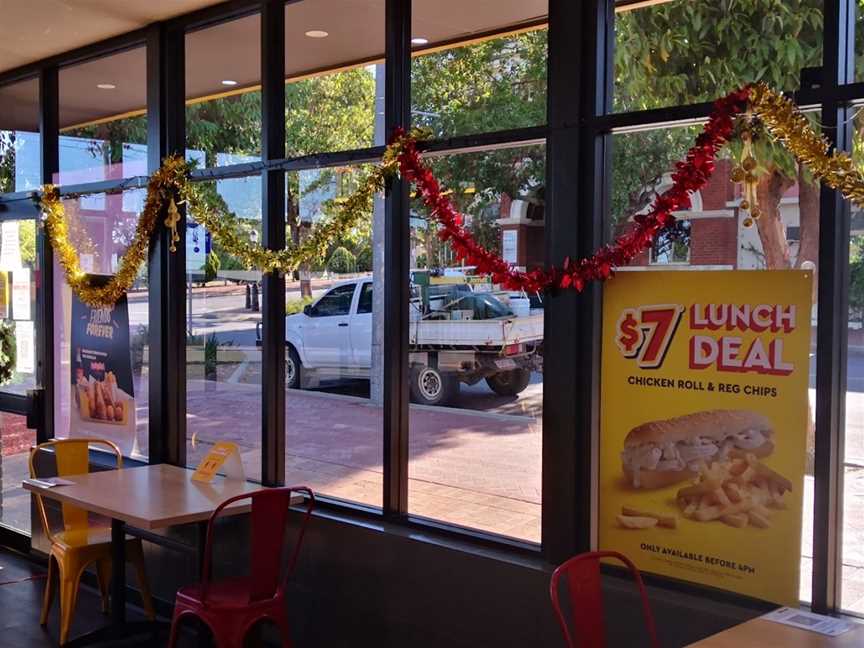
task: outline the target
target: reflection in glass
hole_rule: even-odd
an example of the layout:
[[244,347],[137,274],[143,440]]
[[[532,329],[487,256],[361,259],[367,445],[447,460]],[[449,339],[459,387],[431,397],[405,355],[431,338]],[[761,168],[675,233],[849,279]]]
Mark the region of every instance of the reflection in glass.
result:
[[[382,478],[383,286],[383,201],[379,195],[372,210],[354,227],[330,243],[321,258],[286,277],[286,469],[286,479],[309,484],[313,489],[325,495],[377,507],[381,507]],[[355,190],[365,170],[362,166],[331,169],[317,169],[287,173],[289,237],[295,244],[304,241],[315,226],[336,212],[342,200]]]
[[215,167],[260,160],[261,150],[260,31],[260,15],[255,14],[188,33],[186,37],[186,130],[187,146],[197,152],[193,155],[186,155],[201,167]]
[[147,174],[146,59],[146,48],[140,47],[59,70],[60,139],[59,144],[60,171],[54,178],[55,184],[76,184],[143,175]]
[[[415,199],[411,209],[411,247],[410,356],[409,510],[411,514],[533,542],[540,542],[542,415],[543,379],[542,371],[543,297],[503,290],[455,259],[450,246],[437,237],[437,225],[425,206]],[[531,269],[544,265],[545,243],[545,146],[536,145],[430,158],[431,168],[451,200],[465,217],[465,223],[476,239],[520,268]],[[506,322],[520,321],[522,334],[519,340],[508,339]]]
[[[248,269],[210,236],[202,224],[195,223],[195,212],[189,212],[186,236],[187,326],[186,346],[187,436],[187,465],[195,467],[217,441],[229,441],[238,444],[246,478],[257,481],[261,479],[261,348],[255,343],[261,320],[261,272]],[[257,176],[202,183],[201,189],[223,205],[236,219],[242,235],[255,242],[261,242],[261,177]]]
[[[63,199],[70,241],[77,251],[81,267],[85,272],[97,275],[113,275],[117,270],[120,259],[132,241],[146,192],[142,188],[115,193],[88,194]],[[132,371],[132,387],[135,403],[135,440],[130,439],[128,447],[136,446],[140,457],[146,458],[149,444],[149,362],[150,344],[147,267],[145,263],[127,295],[129,326],[130,358]],[[70,435],[70,417],[74,415],[70,407],[73,397],[71,391],[72,363],[71,328],[73,296],[62,268],[54,257],[54,305],[55,437],[64,438]],[[100,436],[100,428],[93,428],[94,436]]]
[[38,81],[34,79],[0,87],[0,193],[31,190],[41,185],[39,119]]

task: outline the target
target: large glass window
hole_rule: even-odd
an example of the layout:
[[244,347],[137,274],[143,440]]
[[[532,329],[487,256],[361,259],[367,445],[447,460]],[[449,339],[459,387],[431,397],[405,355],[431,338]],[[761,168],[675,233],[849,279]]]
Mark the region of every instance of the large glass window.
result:
[[540,125],[546,121],[546,86],[547,30],[541,28],[516,34],[491,38],[482,42],[423,53],[422,49],[412,61],[412,124],[431,129],[436,136],[449,136]]
[[[0,320],[14,327],[16,366],[10,383],[2,386],[0,390],[20,395],[36,385],[36,283],[37,275],[36,242],[36,221],[26,209],[30,205],[14,202],[3,205],[0,217]],[[38,82],[34,79],[0,87],[0,194],[31,190],[41,185]],[[0,524],[30,534],[30,497],[21,487],[21,481],[28,475],[28,449],[36,442],[36,431],[27,427],[25,417],[0,411]],[[18,213],[22,206],[25,212]]]
[[819,82],[818,69],[822,66],[823,0],[753,0],[745,2],[718,2],[714,0],[670,0],[665,2],[633,3],[633,7],[622,6],[615,20],[615,71],[614,110],[633,111],[712,100],[748,82],[763,81],[780,90],[793,90]]
[[60,172],[54,176],[54,184],[77,184],[147,174],[146,48],[139,47],[77,65],[61,68],[59,76],[59,99],[61,135],[59,144]]
[[30,190],[41,185],[39,117],[38,80],[34,79],[0,87],[0,193]]
[[[119,445],[125,456],[147,458],[149,439],[149,364],[150,346],[147,266],[143,266],[127,295],[112,308],[92,309],[75,296],[65,279],[64,272],[55,257],[54,276],[54,375],[55,395],[54,412],[55,434],[58,438],[90,436],[110,439]],[[132,240],[146,193],[142,188],[115,193],[94,193],[64,199],[69,239],[78,252],[80,266],[95,282],[106,281],[116,273],[120,259]]]
[[[187,434],[187,464],[194,468],[217,441],[229,441],[238,444],[246,478],[257,481],[261,480],[261,397],[261,349],[256,342],[256,333],[260,331],[262,298],[260,291],[262,273],[247,268],[213,239],[203,226],[195,222],[195,213],[190,212],[186,236],[187,344],[186,348]],[[261,202],[261,178],[257,176],[204,183],[201,188],[225,206],[236,219],[242,235],[254,242],[260,242],[262,233]]]
[[[426,206],[416,199],[411,206],[411,249],[412,263],[409,342],[410,389],[412,404],[410,408],[409,513],[532,542],[540,542],[541,491],[543,296],[506,291],[485,275],[457,261],[450,246],[439,239],[437,225]],[[535,145],[437,157],[428,161],[445,192],[465,217],[466,225],[478,241],[523,270],[543,267],[545,251],[545,146]],[[517,340],[509,336],[515,319],[522,333]]]
[[[286,278],[286,480],[300,481],[329,496],[380,507],[383,487],[382,443],[383,323],[383,200],[378,196],[371,211],[363,216],[358,224],[331,242],[321,259]],[[314,169],[287,174],[289,240],[299,244],[339,207],[341,200],[355,190],[364,175],[366,167],[345,167],[330,169]]]
[[215,167],[260,160],[261,152],[260,34],[261,30],[260,15],[256,14],[189,33],[186,37],[186,123],[187,159],[193,160],[200,166]]
[[[384,49],[384,3],[346,3],[335,0],[320,0],[315,3],[288,3],[285,8],[286,35],[285,56],[286,81],[285,96],[286,148],[288,157],[361,148],[383,143]],[[335,21],[330,17],[337,12],[341,18]]]
[[[760,147],[759,152],[760,167],[759,194],[763,215],[751,226],[748,212],[741,208],[742,186],[731,181],[730,176],[734,164],[727,147],[721,154],[713,174],[703,189],[691,196],[691,209],[676,213],[677,225],[657,236],[652,247],[634,260],[630,267],[640,270],[776,270],[818,267],[819,188],[810,175],[781,147]],[[686,127],[660,127],[613,135],[610,210],[606,225],[607,236],[611,239],[632,227],[634,215],[647,211],[655,196],[671,187],[675,162],[683,158],[702,126]],[[810,601],[812,568],[814,453],[816,291],[814,282],[812,319],[814,343],[811,354],[806,471],[805,479],[800,574],[800,596],[803,601]]]
[[[844,514],[842,556],[843,569],[841,602],[844,610],[864,615],[864,525],[861,521],[864,516],[864,211],[853,205],[850,230],[848,343],[847,382],[845,401],[845,414],[844,485]],[[854,120],[853,157],[861,168],[861,155],[864,150],[864,137],[861,132],[864,127],[864,117],[858,112]]]
[[[450,45],[435,45],[436,36],[446,41],[447,34],[436,16],[431,15],[430,2],[414,2],[412,34],[415,51],[411,68],[411,107],[413,124],[430,129],[435,136],[446,137],[541,125],[546,121],[547,31],[544,25],[507,31],[503,34]],[[518,8],[518,17],[526,22],[535,22],[545,17],[546,2],[531,1]],[[472,10],[466,7],[470,19],[478,19]],[[463,37],[466,29],[460,24],[459,36]]]

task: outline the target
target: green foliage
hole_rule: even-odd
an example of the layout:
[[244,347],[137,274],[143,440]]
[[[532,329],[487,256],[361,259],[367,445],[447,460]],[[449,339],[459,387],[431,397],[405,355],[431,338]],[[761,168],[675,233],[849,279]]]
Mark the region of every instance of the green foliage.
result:
[[862,324],[864,324],[864,236],[853,236],[850,242],[850,280],[848,297],[849,301],[850,319],[856,319]]
[[327,268],[330,272],[338,274],[345,274],[355,272],[357,262],[355,255],[343,247],[338,247],[332,253],[327,262]]
[[203,267],[204,271],[204,283],[216,280],[218,272],[221,266],[221,262],[217,253],[211,249],[211,251],[207,256]]
[[367,239],[365,243],[361,244],[355,252],[357,272],[371,272],[373,269],[373,250]]
[[8,384],[12,380],[16,365],[16,356],[15,327],[14,322],[8,321],[0,321],[0,385]]
[[448,136],[499,130],[543,124],[546,120],[546,69],[547,31],[542,29],[512,36],[508,36],[416,57],[412,62],[412,107],[415,125],[430,128],[436,136]]
[[197,103],[187,104],[186,112],[187,149],[205,152],[205,165],[209,167],[217,165],[217,154],[222,153],[256,156],[261,154],[261,97],[260,90]]
[[217,381],[218,349],[220,345],[217,336],[211,333],[206,339],[204,346],[204,364],[205,380]]
[[314,298],[310,296],[300,297],[301,298],[291,299],[286,301],[286,315],[291,315],[299,313],[303,311],[305,307],[313,302]]
[[800,71],[805,67],[821,67],[823,29],[822,0],[689,0],[685,2],[663,3],[652,7],[620,13],[616,18],[615,65],[615,109],[620,110],[636,110],[711,100],[747,82],[764,81],[776,89],[789,90],[798,88]]
[[[616,17],[614,108],[619,111],[639,110],[711,100],[748,82],[764,81],[774,88],[789,90],[799,88],[802,69],[821,66],[823,29],[822,0],[690,0],[686,2],[665,3],[622,13]],[[664,175],[674,170],[674,163],[683,156],[698,131],[693,128],[663,128],[657,130],[614,136],[610,234],[614,235],[626,219],[646,207],[660,188]],[[783,147],[762,138],[755,143],[755,154],[760,163],[758,174],[771,174],[784,180],[778,187],[798,182],[799,166]],[[802,230],[813,226],[812,214],[801,213]],[[783,191],[780,195],[771,195],[769,200],[778,206]],[[803,170],[804,180],[810,176]]]
[[15,174],[16,146],[15,133],[11,131],[4,131],[0,130],[0,193],[11,192],[15,191]]
[[35,268],[36,254],[36,224],[34,219],[19,221],[19,241],[22,264],[31,268]]
[[336,73],[302,80],[286,84],[286,101],[285,108],[287,153],[288,157],[373,146],[375,111],[375,79],[371,68],[356,68]]

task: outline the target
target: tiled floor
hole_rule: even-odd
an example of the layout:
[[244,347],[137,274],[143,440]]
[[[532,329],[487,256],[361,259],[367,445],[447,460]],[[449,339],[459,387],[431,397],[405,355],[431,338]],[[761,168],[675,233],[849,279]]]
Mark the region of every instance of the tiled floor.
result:
[[[39,626],[39,616],[43,590],[45,570],[17,555],[0,548],[0,648],[55,648],[58,644],[58,611],[56,602],[45,628]],[[80,591],[71,633],[72,638],[105,625],[107,617],[100,613],[99,595],[85,586]],[[161,636],[155,640],[149,636],[114,644],[118,646],[163,646],[167,637]],[[130,609],[129,619],[143,618],[134,609]]]

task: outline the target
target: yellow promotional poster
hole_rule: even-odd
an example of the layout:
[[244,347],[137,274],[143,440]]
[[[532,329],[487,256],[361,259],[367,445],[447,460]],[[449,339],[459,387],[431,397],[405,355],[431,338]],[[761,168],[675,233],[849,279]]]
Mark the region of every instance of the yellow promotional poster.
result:
[[599,513],[599,547],[627,554],[641,570],[727,590],[784,605],[798,605],[802,509],[808,419],[808,390],[812,272],[788,271],[621,272],[604,288]]

